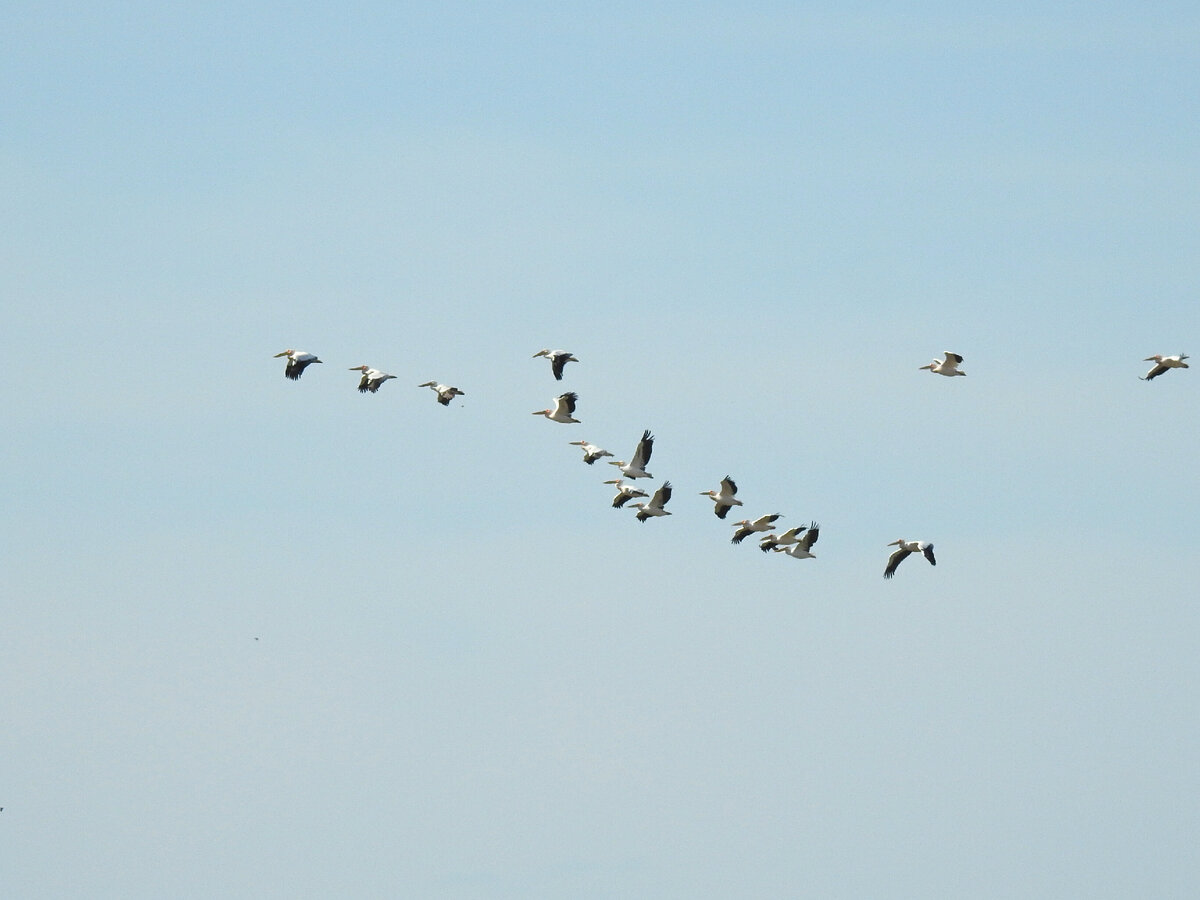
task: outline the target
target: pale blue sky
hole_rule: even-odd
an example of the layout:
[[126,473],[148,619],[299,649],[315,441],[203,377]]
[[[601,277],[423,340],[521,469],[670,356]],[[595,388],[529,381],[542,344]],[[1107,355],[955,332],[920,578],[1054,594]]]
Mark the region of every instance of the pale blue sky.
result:
[[[0,12],[0,278],[4,299],[5,496],[0,517],[0,847],[6,890],[19,897],[1188,897],[1200,877],[1196,468],[1200,373],[1181,371],[1141,383],[1150,353],[1199,352],[1200,16],[1192,4],[613,4],[201,4],[10,4]],[[646,427],[659,437],[650,471],[676,485],[671,517],[638,526],[567,442],[584,437],[625,456]],[[747,513],[822,524],[816,559],[802,562],[732,545],[703,492],[728,473],[738,480]],[[938,567],[913,559],[885,583],[886,543],[901,537],[934,541]],[[530,417],[564,388],[579,392],[578,427]],[[325,359],[293,385],[272,355],[292,346]],[[947,348],[963,354],[968,378],[942,379],[916,369]],[[580,357],[559,386],[534,351],[563,346]],[[354,391],[362,362],[398,375],[373,397]],[[433,378],[468,392],[445,410],[418,384]]]

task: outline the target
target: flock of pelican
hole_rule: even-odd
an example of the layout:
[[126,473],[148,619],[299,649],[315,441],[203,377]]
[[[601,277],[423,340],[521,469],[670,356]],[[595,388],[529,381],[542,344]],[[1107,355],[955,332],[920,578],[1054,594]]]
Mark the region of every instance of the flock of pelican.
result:
[[[651,494],[637,486],[636,481],[655,477],[646,469],[654,448],[654,437],[647,428],[643,433],[628,461],[616,459],[613,453],[585,440],[568,442],[582,449],[584,463],[590,466],[604,457],[614,457],[606,463],[619,469],[620,477],[603,481],[617,490],[610,506],[618,509],[628,507],[637,510],[635,518],[640,522],[673,514],[666,507],[674,492],[670,481],[665,481]],[[817,522],[776,532],[776,522],[784,515],[773,513],[735,522],[731,543],[739,544],[752,535],[760,535],[759,546],[764,553],[784,553],[796,559],[815,559],[812,548],[818,540],[819,528]],[[932,542],[901,539],[887,544],[897,548],[888,558],[882,577],[891,580],[901,562],[913,554],[921,554],[932,566],[937,566]],[[721,479],[718,489],[699,492],[713,501],[713,511],[718,519],[725,520],[733,506],[743,506],[736,482],[728,475]],[[575,416],[579,397],[574,391],[568,391],[556,396],[553,406],[531,413],[560,424],[580,424]],[[308,365],[323,363],[315,354],[289,348],[274,356],[286,358],[285,378],[299,380]],[[946,350],[944,356],[918,369],[948,377],[967,375],[960,368],[964,357]],[[1188,368],[1186,353],[1172,356],[1153,355],[1144,360],[1156,363],[1141,379],[1149,382],[1173,368]],[[376,393],[387,380],[397,377],[361,364],[350,369],[361,373],[358,388],[360,392]],[[532,356],[548,358],[555,381],[563,380],[566,363],[580,361],[569,351],[542,349]],[[439,404],[447,407],[455,396],[466,396],[463,390],[430,380],[417,386],[434,390]]]

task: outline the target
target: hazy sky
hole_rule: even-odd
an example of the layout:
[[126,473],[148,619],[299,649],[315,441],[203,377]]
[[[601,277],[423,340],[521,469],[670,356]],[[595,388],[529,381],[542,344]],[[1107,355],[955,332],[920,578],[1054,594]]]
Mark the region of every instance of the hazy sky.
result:
[[[1200,371],[1174,371],[1145,384],[1150,353],[1200,352],[1200,14],[1193,3],[476,3],[67,3],[10,2],[0,12],[0,284],[4,303],[0,531],[0,861],[11,897],[821,897],[1191,897],[1200,878],[1200,667],[1196,569]],[[638,525],[569,441],[587,438],[625,458],[646,427],[658,436],[651,471],[676,485],[672,516]],[[735,547],[704,496],[726,473],[738,479],[745,514],[822,525],[815,561]],[[933,540],[939,565],[913,557],[885,582],[889,540]],[[579,392],[578,426],[531,417],[563,389]],[[324,359],[293,384],[273,354],[292,346]],[[941,378],[917,369],[947,349],[963,354],[968,378]],[[561,385],[532,353],[546,346],[576,353]],[[362,363],[398,375],[374,396],[354,391]],[[418,384],[433,378],[467,391],[447,409]]]

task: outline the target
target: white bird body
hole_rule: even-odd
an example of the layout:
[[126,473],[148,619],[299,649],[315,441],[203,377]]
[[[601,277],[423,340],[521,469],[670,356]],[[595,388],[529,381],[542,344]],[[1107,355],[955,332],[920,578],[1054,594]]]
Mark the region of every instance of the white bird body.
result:
[[465,393],[456,387],[450,386],[432,381],[417,386],[421,387],[430,387],[437,395],[437,401],[444,406],[448,406],[453,398],[460,395],[465,396]]
[[316,355],[300,350],[288,349],[277,354],[274,358],[286,357],[285,377],[291,380],[298,380],[309,365],[323,362]]
[[350,371],[360,371],[362,374],[358,387],[359,392],[363,393],[368,392],[375,393],[386,380],[396,378],[396,376],[388,374],[362,364],[361,366],[351,367]]
[[534,415],[541,415],[552,421],[562,423],[577,423],[581,421],[573,417],[578,398],[574,392],[568,392],[557,396],[554,407],[532,413]]
[[1157,363],[1145,376],[1141,376],[1141,379],[1148,381],[1153,379],[1164,373],[1171,368],[1189,368],[1185,360],[1189,358],[1188,355],[1182,353],[1174,356],[1169,356],[1155,355],[1144,360]]
[[664,482],[656,491],[648,502],[634,502],[631,506],[640,509],[636,516],[639,522],[643,522],[652,517],[671,515],[664,507],[671,497],[673,490],[670,482]]
[[733,506],[743,506],[742,501],[736,499],[737,485],[728,475],[722,479],[719,490],[700,492],[704,496],[708,496],[715,502],[714,513],[719,518],[723,520]]
[[553,374],[556,380],[562,380],[564,368],[567,362],[574,361],[580,361],[568,351],[543,349],[534,354],[532,358],[545,357],[550,360]]
[[[774,552],[782,552],[796,559],[802,559],[815,558],[815,554],[811,553],[811,548],[816,542],[819,536],[819,526],[813,521],[802,537],[786,546],[773,546]],[[788,532],[799,531],[804,529],[790,529]]]
[[610,465],[618,466],[624,477],[632,479],[654,477],[644,469],[649,462],[653,450],[654,438],[649,430],[645,430],[630,461],[627,462],[623,460],[609,461]]
[[737,529],[731,540],[732,543],[739,544],[748,536],[753,533],[770,531],[775,521],[783,515],[781,514],[763,515],[754,521],[744,520],[733,524]]
[[945,359],[941,360],[934,359],[929,365],[919,367],[919,369],[928,369],[934,373],[949,377],[956,376],[965,376],[967,373],[958,369],[958,367],[963,361],[963,356],[949,351],[944,351]]
[[892,553],[885,568],[884,577],[889,579],[893,577],[896,569],[903,560],[913,553],[922,553],[932,566],[937,564],[933,552],[934,548],[932,543],[921,541],[907,541],[902,539],[889,543],[888,546],[898,546],[897,550]]
[[612,504],[613,508],[620,508],[632,499],[640,497],[644,498],[649,496],[647,492],[642,490],[633,484],[627,484],[621,479],[607,480],[603,483],[615,485],[617,492],[613,499]]
[[584,454],[583,461],[589,465],[593,465],[595,461],[603,457],[612,457],[612,453],[586,441],[581,440],[569,442],[569,444],[581,447]]

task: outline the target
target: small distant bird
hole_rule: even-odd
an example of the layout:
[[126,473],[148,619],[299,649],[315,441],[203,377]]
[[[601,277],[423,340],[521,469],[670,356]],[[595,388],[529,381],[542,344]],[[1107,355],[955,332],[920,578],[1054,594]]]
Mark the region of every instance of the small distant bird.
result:
[[636,518],[640,523],[651,517],[671,515],[664,507],[671,497],[673,490],[669,481],[663,483],[656,491],[648,503],[637,502],[630,505],[639,509]]
[[419,385],[419,387],[428,387],[435,391],[437,395],[437,402],[444,406],[448,406],[454,397],[460,395],[466,396],[464,392],[456,388],[432,381]]
[[714,513],[718,518],[725,519],[730,509],[735,505],[739,506],[743,505],[742,501],[736,499],[737,487],[736,483],[727,475],[721,480],[719,490],[700,492],[704,496],[708,496],[715,502]]
[[738,545],[748,536],[753,533],[769,531],[775,522],[782,514],[763,515],[752,522],[746,519],[733,524],[737,528],[730,542]]
[[1188,355],[1182,353],[1174,356],[1169,356],[1155,355],[1144,360],[1157,363],[1145,376],[1141,376],[1141,380],[1149,381],[1159,376],[1171,368],[1190,368],[1184,360],[1189,359]]
[[633,498],[648,497],[647,493],[634,485],[625,483],[622,479],[604,481],[605,484],[612,484],[616,486],[617,492],[613,499],[612,504],[613,508],[620,508]]
[[275,355],[274,358],[287,357],[287,362],[285,370],[285,377],[291,380],[298,380],[309,365],[322,362],[316,355],[299,350],[289,349]]
[[653,450],[654,437],[649,430],[645,430],[639,442],[631,459],[628,463],[623,460],[609,461],[610,465],[617,466],[625,477],[632,479],[643,478],[653,478],[652,474],[644,470],[649,461]]
[[557,380],[562,380],[564,367],[570,361],[580,361],[569,352],[562,350],[555,350],[543,349],[534,354],[532,358],[546,357],[550,360],[554,377]]
[[919,369],[928,369],[934,373],[946,376],[964,376],[968,373],[958,370],[958,366],[964,361],[961,355],[944,350],[945,360],[934,360],[928,365],[919,367]]
[[373,393],[377,392],[382,384],[387,380],[396,378],[396,376],[388,374],[376,369],[371,368],[365,365],[351,367],[350,371],[360,371],[362,374],[358,387],[359,392],[365,393],[369,391]]
[[549,420],[561,423],[577,423],[581,420],[573,418],[578,398],[576,393],[568,392],[557,396],[554,407],[533,412],[532,415],[543,415]]
[[[787,546],[777,545],[772,548],[775,552],[781,552],[798,559],[816,558],[811,552],[811,547],[816,543],[819,536],[819,526],[814,521],[801,538]],[[798,531],[804,529],[792,529],[791,531]]]
[[578,446],[582,448],[584,455],[583,460],[587,465],[592,465],[600,458],[613,456],[612,453],[586,441],[581,440],[569,442],[572,445]]
[[907,541],[900,539],[887,545],[899,548],[890,555],[883,577],[888,579],[892,578],[899,564],[912,553],[918,552],[922,553],[932,566],[937,564],[933,552],[934,548],[932,543],[919,541]]

